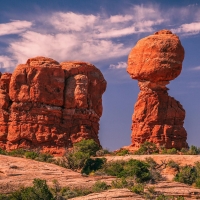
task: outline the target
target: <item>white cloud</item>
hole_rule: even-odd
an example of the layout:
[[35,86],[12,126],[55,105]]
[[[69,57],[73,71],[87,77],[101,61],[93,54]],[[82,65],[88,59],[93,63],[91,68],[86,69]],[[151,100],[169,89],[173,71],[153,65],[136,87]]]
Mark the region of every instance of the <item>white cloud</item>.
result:
[[0,24],[0,36],[5,35],[14,34],[18,34],[26,30],[32,26],[32,23],[28,21],[23,21],[15,20],[17,21],[13,21],[8,23]]
[[103,60],[122,56],[127,55],[131,48],[125,46],[121,43],[117,44],[111,41],[103,40],[93,40],[89,39],[87,40],[86,36],[79,35],[67,34],[62,33],[53,35],[47,34],[46,35],[30,31],[22,34],[22,40],[14,42],[10,45],[9,50],[14,56],[18,58],[18,63],[24,63],[29,57],[33,57],[41,55],[53,58],[59,61],[70,60],[81,60],[91,62],[99,61]]
[[109,68],[112,69],[123,69],[127,67],[127,63],[125,62],[119,62],[116,64],[110,64]]
[[114,15],[116,16],[111,16],[109,19],[111,23],[115,23],[126,22],[133,20],[134,20],[134,16],[132,15],[123,15],[125,16],[121,15]]
[[[123,56],[127,56],[132,46],[132,42],[125,44],[119,40],[114,42],[113,38],[118,38],[129,35],[147,32],[153,32],[154,30],[153,26],[162,23],[159,10],[156,8],[145,8],[142,6],[134,6],[133,10],[135,13],[120,15],[107,16],[104,14],[91,15],[69,12],[57,12],[53,13],[49,16],[47,15],[40,18],[37,16],[34,22],[34,26],[29,29],[32,23],[25,21],[18,21],[18,25],[16,25],[20,37],[11,42],[7,50],[11,54],[13,58],[17,59],[18,63],[25,63],[28,58],[38,56],[44,56],[51,57],[58,61],[73,60],[81,60],[91,62],[96,62],[123,57]],[[39,23],[44,25],[42,26],[36,25]]]
[[97,19],[99,17],[92,15],[88,15],[78,14],[70,12],[66,13],[62,12],[57,12],[53,14],[49,21],[57,30],[64,31],[82,31],[82,30],[87,28],[93,25]]
[[0,56],[0,71],[8,71],[6,72],[14,70],[13,69],[13,65],[14,67],[17,63],[17,60],[11,58],[7,56]]
[[191,22],[193,23],[183,24],[178,28],[174,29],[173,28],[173,32],[178,33],[185,33],[198,34],[200,31],[200,22]]
[[192,70],[196,71],[200,70],[200,66],[196,66],[198,67],[194,67],[189,70]]
[[[73,60],[81,60],[91,62],[98,62],[110,59],[111,64],[115,58],[127,56],[137,39],[140,33],[152,33],[157,31],[157,26],[167,28],[169,22],[164,17],[163,13],[157,5],[149,6],[135,5],[124,14],[108,16],[105,14],[92,14],[88,15],[79,13],[67,12],[54,12],[54,13],[34,17],[34,27],[32,22],[24,21],[15,21],[5,24],[0,24],[0,35],[7,34],[16,33],[19,37],[10,41],[9,46],[6,50],[11,54],[10,60],[15,60],[19,63],[25,63],[28,58],[38,56],[44,56],[51,57],[58,61]],[[198,32],[200,29],[200,22],[192,22],[187,24],[183,24],[178,27],[173,29],[177,33],[183,34],[183,32],[194,33]],[[110,68],[115,69],[125,68],[125,62],[120,62],[117,64],[110,65]],[[189,8],[185,8],[180,12],[184,13],[184,17],[188,17]],[[8,66],[5,62],[7,62],[5,58],[4,61],[2,59],[4,66]],[[129,36],[128,40],[123,40],[125,36]],[[14,61],[9,64],[14,66]],[[171,17],[169,20],[173,21]]]

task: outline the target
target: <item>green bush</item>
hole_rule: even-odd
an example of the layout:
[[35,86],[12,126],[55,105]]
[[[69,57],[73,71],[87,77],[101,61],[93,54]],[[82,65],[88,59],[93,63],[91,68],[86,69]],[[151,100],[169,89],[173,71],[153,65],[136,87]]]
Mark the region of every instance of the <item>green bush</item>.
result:
[[108,189],[109,187],[105,182],[101,181],[97,181],[92,187],[92,191],[95,192],[101,192]]
[[150,157],[148,158],[145,159],[145,160],[148,165],[149,165],[149,169],[151,178],[151,181],[155,182],[156,181],[162,180],[162,177],[159,170],[157,168],[158,164]]
[[102,167],[105,161],[105,159],[99,158],[92,159],[90,158],[88,159],[87,159],[82,169],[81,173],[87,174],[87,175],[91,173],[91,172],[95,172],[96,171]]
[[21,149],[16,149],[6,153],[8,154],[6,155],[17,157],[23,157],[26,151],[27,150],[23,149],[19,148]]
[[0,148],[0,154],[2,155],[6,155],[8,153],[6,151]]
[[131,191],[137,194],[143,194],[144,192],[144,185],[140,183],[138,184],[137,184],[130,188]]
[[54,161],[53,158],[54,157],[50,154],[48,153],[39,153],[37,157],[36,156],[35,160],[43,162],[49,162],[50,163]]
[[193,145],[192,144],[188,152],[186,153],[189,155],[196,155],[200,154],[200,149]]
[[30,159],[34,159],[33,160],[38,157],[39,153],[35,152],[29,151],[27,152],[25,152],[25,157]]
[[107,175],[116,176],[118,176],[121,172],[122,170],[123,172],[123,168],[125,163],[124,161],[114,161],[116,162],[111,162],[105,163],[102,169]]
[[82,152],[86,153],[84,154],[89,154],[89,156],[95,156],[97,151],[100,150],[100,146],[92,139],[87,139],[89,140],[83,140],[79,142],[74,144],[75,149],[77,149],[77,151]]
[[116,176],[119,178],[125,178],[130,177],[134,178],[136,182],[142,182],[147,181],[151,179],[151,175],[149,170],[149,166],[146,162],[132,159],[126,162],[122,161],[120,161],[111,162],[104,164],[104,165],[102,169],[105,173],[112,176]]
[[107,149],[101,149],[96,152],[96,156],[101,157],[99,156],[104,156],[106,154],[111,154],[111,152]]
[[78,151],[69,151],[67,152],[66,152],[65,156],[67,164],[66,162],[66,165],[67,167],[73,170],[78,169],[79,169],[83,168],[88,158],[89,160],[90,156],[89,153],[86,153]]
[[121,178],[119,179],[113,180],[111,184],[112,188],[127,188],[128,187],[128,183],[126,179],[125,178]]
[[174,179],[175,181],[184,183],[190,185],[191,185],[195,182],[197,175],[197,173],[195,167],[186,165],[187,166],[182,167],[178,173],[176,175]]
[[[71,170],[82,169],[85,165],[84,173],[89,173],[90,169],[88,169],[93,167],[91,165],[89,168],[89,163],[93,161],[89,160],[87,166],[85,166],[86,163],[89,158],[90,160],[90,156],[95,156],[97,151],[101,148],[99,146],[95,141],[91,139],[89,140],[83,140],[79,142],[74,144],[74,146],[73,150],[67,150],[64,156],[63,161],[65,161],[65,163],[62,162],[62,165],[66,166],[68,168],[73,169]],[[100,160],[96,160],[95,164],[95,168],[100,161]]]
[[176,169],[178,172],[180,167],[179,164],[172,160],[169,160],[167,164],[168,167]]
[[121,149],[115,154],[118,156],[123,156],[129,154],[129,151],[126,149]]
[[21,190],[16,191],[9,195],[0,195],[0,200],[30,200],[28,199],[35,200],[56,200],[53,197],[53,195],[49,189],[47,185],[45,180],[38,179],[34,179],[33,183],[33,187],[22,188]]
[[187,155],[189,150],[190,149],[184,148],[182,148],[180,152],[185,155]]
[[125,164],[122,171],[119,173],[118,177],[134,177],[137,183],[138,182],[144,182],[150,180],[151,178],[150,172],[148,168],[149,168],[149,166],[146,162],[132,159],[125,163]]
[[177,150],[174,148],[170,149],[167,149],[167,154],[177,154]]
[[159,153],[159,149],[157,148],[155,144],[147,141],[145,141],[140,147],[134,154],[139,155],[152,154]]

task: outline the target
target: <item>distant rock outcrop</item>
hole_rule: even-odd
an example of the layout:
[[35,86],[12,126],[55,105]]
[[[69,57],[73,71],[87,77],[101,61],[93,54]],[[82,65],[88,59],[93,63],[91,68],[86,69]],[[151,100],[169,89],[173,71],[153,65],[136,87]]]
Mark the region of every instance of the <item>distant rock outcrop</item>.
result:
[[0,147],[8,150],[20,148],[41,148],[42,151],[54,154],[60,154],[64,152],[66,148],[72,147],[74,143],[84,139],[93,139],[99,144],[98,134],[99,126],[99,120],[102,114],[102,95],[106,88],[106,82],[100,70],[91,64],[83,62],[67,62],[59,63],[53,59],[42,57],[28,59],[27,63],[18,65],[12,75],[7,73],[1,75],[0,84]]
[[187,137],[187,134],[183,126],[185,115],[185,111],[180,103],[168,95],[166,84],[169,84],[169,81],[175,79],[180,74],[182,67],[182,62],[184,58],[184,50],[178,37],[170,31],[166,30],[161,30],[152,35],[139,40],[135,46],[131,51],[128,58],[128,66],[127,71],[130,75],[132,79],[137,79],[140,90],[132,118],[132,142],[131,147],[136,149],[140,147],[140,145],[146,141],[153,142],[159,146],[163,146],[167,148],[174,148],[179,149],[189,147],[186,141]]

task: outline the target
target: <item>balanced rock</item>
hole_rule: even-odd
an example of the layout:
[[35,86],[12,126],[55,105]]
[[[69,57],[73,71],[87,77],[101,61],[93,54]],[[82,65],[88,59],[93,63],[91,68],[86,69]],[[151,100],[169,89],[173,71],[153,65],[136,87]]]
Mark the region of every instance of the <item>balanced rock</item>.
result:
[[26,64],[18,65],[13,74],[2,74],[0,81],[0,111],[1,115],[0,122],[0,147],[9,150],[20,148],[35,149],[37,148],[44,152],[48,152],[54,154],[62,154],[68,148],[72,147],[74,143],[84,139],[94,139],[100,145],[98,137],[99,121],[102,114],[102,95],[106,88],[106,82],[101,72],[94,65],[83,62],[69,62],[59,63],[52,59],[43,57],[29,58]]
[[174,79],[181,73],[184,56],[184,50],[178,37],[170,31],[166,30],[161,30],[152,35],[149,36],[138,41],[134,48],[131,51],[128,58],[128,66],[127,71],[130,75],[132,79],[137,79],[140,90],[132,118],[132,142],[131,147],[136,149],[140,147],[140,145],[146,141],[152,142],[159,146],[163,146],[168,149],[173,148],[179,149],[189,147],[186,141],[187,137],[187,134],[183,126],[185,115],[185,111],[180,103],[168,95],[166,84],[169,84],[169,81]]

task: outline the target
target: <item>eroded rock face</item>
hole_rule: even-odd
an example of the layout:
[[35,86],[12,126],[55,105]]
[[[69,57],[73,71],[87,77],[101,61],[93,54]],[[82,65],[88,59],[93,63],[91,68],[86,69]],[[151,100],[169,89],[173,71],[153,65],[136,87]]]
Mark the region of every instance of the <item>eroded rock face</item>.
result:
[[74,143],[84,139],[93,139],[100,144],[98,139],[99,121],[102,114],[102,95],[106,88],[106,82],[101,72],[92,64],[81,62],[69,62],[59,63],[53,59],[42,57],[37,57],[28,60],[26,64],[18,65],[13,74],[2,74],[0,81],[0,112],[1,116],[0,121],[1,125],[0,132],[0,147],[8,150],[20,148],[29,148],[33,149],[38,148],[45,152],[49,152],[53,154],[62,154],[66,148],[72,147]]
[[179,149],[189,147],[186,141],[187,137],[187,134],[183,126],[185,115],[185,111],[180,103],[168,95],[166,84],[169,84],[169,81],[175,79],[180,74],[182,67],[182,62],[184,58],[184,50],[178,37],[170,31],[166,30],[161,30],[152,35],[149,36],[138,41],[136,45],[129,54],[127,71],[133,79],[137,79],[140,90],[132,118],[132,147],[139,148],[141,144],[147,141],[155,143],[158,146],[164,146],[167,148],[174,148]]

